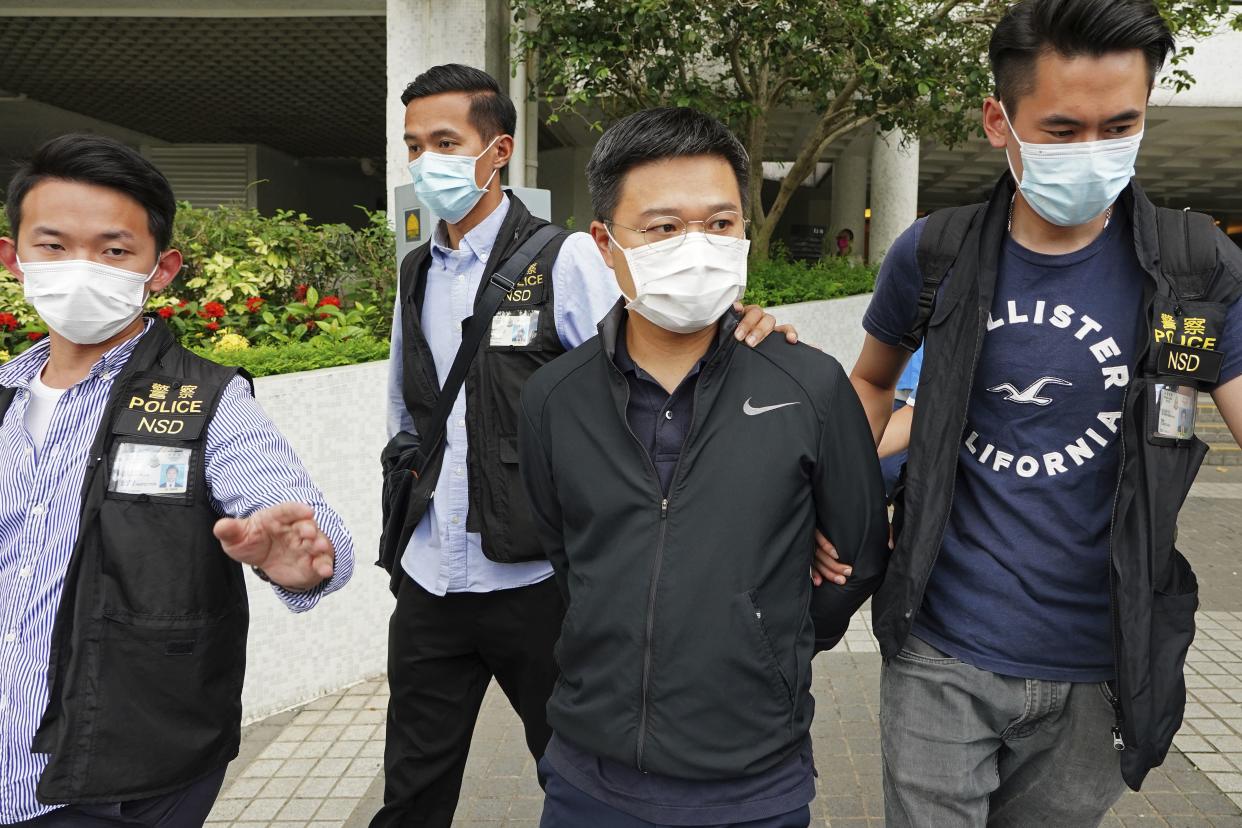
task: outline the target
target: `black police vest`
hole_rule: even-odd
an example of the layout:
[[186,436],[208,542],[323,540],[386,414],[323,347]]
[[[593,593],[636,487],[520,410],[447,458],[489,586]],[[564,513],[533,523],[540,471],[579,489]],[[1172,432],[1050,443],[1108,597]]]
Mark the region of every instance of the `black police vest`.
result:
[[[1149,769],[1161,763],[1182,720],[1185,701],[1184,662],[1193,634],[1198,585],[1186,559],[1174,547],[1178,512],[1208,448],[1199,438],[1178,441],[1154,438],[1156,412],[1149,403],[1152,384],[1174,382],[1156,362],[1166,341],[1204,349],[1218,342],[1227,307],[1242,295],[1242,253],[1204,217],[1154,207],[1135,182],[1121,197],[1120,208],[1130,210],[1137,258],[1146,274],[1141,335],[1122,406],[1120,463],[1111,533],[1112,604],[1118,696],[1116,708],[1122,772],[1128,784],[1137,790]],[[894,498],[896,545],[884,583],[874,599],[874,627],[884,658],[895,656],[907,639],[940,549],[950,512],[969,399],[991,308],[1014,184],[1006,172],[987,204],[954,209],[962,220],[927,224],[923,231],[952,237],[951,252],[938,265],[953,272],[932,305],[925,288],[926,346],[907,464]],[[907,335],[907,348],[918,339]]]
[[[142,338],[114,384],[84,474],[79,534],[67,570],[50,646],[49,701],[34,740],[33,751],[51,755],[37,786],[37,798],[47,804],[109,802],[154,796],[177,790],[234,759],[239,747],[242,690],[249,614],[242,567],[226,556],[211,530],[219,516],[213,509],[203,466],[207,429],[223,390],[240,371],[203,360],[178,345],[159,319]],[[177,467],[177,478],[166,495],[145,475],[148,468],[157,482],[174,477],[164,467]]]
[[[547,245],[499,308],[490,330],[465,379],[469,503],[466,530],[481,534],[483,553],[493,561],[508,563],[545,559],[545,555],[537,539],[524,486],[518,471],[517,439],[521,389],[533,372],[565,352],[554,321],[553,265],[565,238],[561,236]],[[427,433],[440,387],[431,351],[421,326],[421,311],[430,261],[430,241],[409,254],[401,264],[400,281],[403,346],[403,398],[419,433]],[[547,222],[532,216],[518,198],[509,192],[510,205],[480,283],[480,288],[517,248]],[[444,452],[435,454],[424,474],[439,475]]]

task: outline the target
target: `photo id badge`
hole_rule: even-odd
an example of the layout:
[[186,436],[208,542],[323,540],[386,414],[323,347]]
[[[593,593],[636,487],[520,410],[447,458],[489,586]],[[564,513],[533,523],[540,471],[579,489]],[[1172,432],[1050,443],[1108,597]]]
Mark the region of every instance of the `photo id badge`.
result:
[[536,338],[539,328],[540,310],[529,311],[501,311],[496,313],[492,321],[490,341],[490,347],[528,347]]
[[127,495],[170,496],[184,496],[188,491],[192,450],[188,448],[126,442],[119,442],[114,450],[108,490],[113,493]]
[[1150,387],[1155,398],[1156,427],[1152,437],[1180,440],[1189,440],[1194,437],[1198,402],[1198,390],[1192,386],[1156,383]]

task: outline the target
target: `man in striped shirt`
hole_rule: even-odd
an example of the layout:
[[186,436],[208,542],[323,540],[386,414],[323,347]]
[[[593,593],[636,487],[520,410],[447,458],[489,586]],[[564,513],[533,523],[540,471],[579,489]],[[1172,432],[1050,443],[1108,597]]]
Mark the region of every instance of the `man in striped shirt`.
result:
[[7,202],[14,237],[0,239],[0,263],[24,283],[26,296],[50,328],[49,336],[0,368],[0,824],[31,826],[201,826],[217,794],[228,762],[236,755],[248,614],[241,564],[252,566],[292,611],[303,612],[346,583],[353,569],[352,540],[290,447],[253,398],[247,378],[182,350],[160,320],[140,315],[147,296],[166,287],[181,269],[181,255],[169,247],[175,204],[168,181],[132,149],[98,136],[63,136],[44,145],[12,180]]

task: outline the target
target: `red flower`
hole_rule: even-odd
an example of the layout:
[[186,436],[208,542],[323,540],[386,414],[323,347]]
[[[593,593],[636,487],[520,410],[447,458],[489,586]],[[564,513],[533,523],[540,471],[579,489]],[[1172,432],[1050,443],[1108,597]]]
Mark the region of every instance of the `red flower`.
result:
[[0,313],[0,330],[8,331],[12,331],[16,329],[18,322],[16,318],[13,314],[5,312],[6,313]]
[[297,301],[302,301],[306,299],[309,287],[307,284],[299,284],[295,287],[294,296]]
[[227,311],[224,305],[218,302],[209,302],[204,305],[204,309],[199,312],[199,316],[205,319],[217,319],[222,318],[226,315]]
[[218,322],[212,321],[206,325],[207,330],[214,331],[219,330],[220,326]]
[[183,299],[178,302],[178,306],[179,308],[183,308],[187,306],[188,304],[188,300]]
[[249,297],[245,303],[247,311],[251,313],[256,313],[262,308],[266,301],[266,300],[260,297]]
[[38,341],[46,335],[42,332],[35,331],[27,334],[27,338],[31,341]]
[[158,311],[159,316],[164,319],[168,319],[175,315],[175,309],[170,306],[160,307]]
[[316,307],[322,307],[326,305],[334,306],[340,309],[341,301],[337,296],[329,295],[322,298]]

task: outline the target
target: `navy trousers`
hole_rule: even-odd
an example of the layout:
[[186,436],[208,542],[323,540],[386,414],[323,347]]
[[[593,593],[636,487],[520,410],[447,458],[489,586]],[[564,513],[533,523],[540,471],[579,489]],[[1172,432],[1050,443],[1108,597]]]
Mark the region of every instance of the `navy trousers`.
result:
[[31,820],[16,824],[15,828],[199,828],[204,824],[219,793],[225,774],[225,768],[220,768],[182,789],[161,796],[115,803],[88,805],[70,805]]
[[[672,828],[637,818],[616,809],[584,793],[562,778],[545,761],[539,764],[546,786],[546,793],[540,828],[582,828],[587,825],[593,828]],[[723,824],[701,825],[696,828],[807,828],[810,823],[810,806],[804,806],[790,813],[753,821]]]

